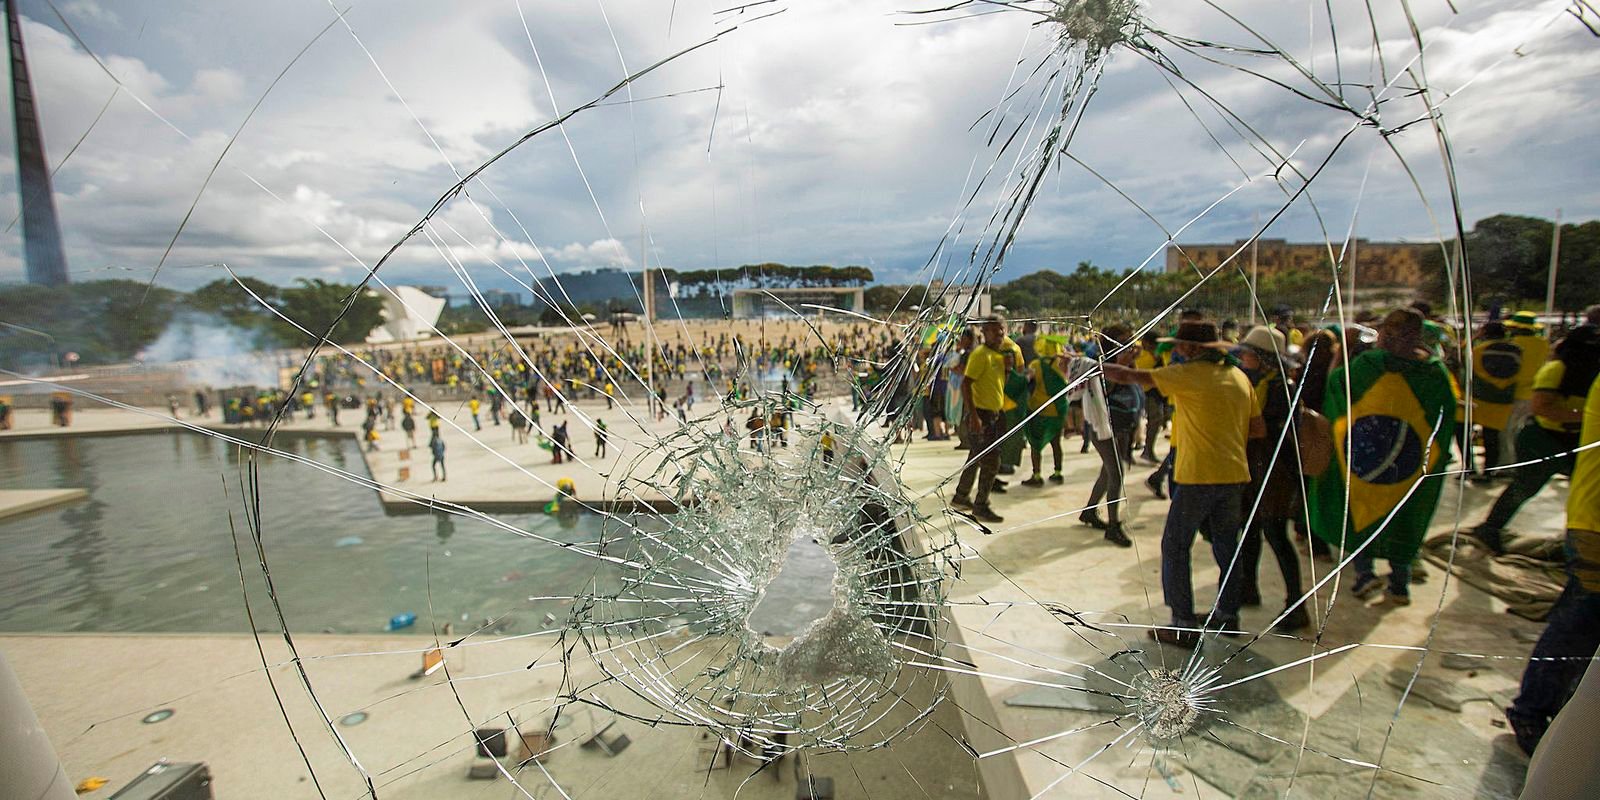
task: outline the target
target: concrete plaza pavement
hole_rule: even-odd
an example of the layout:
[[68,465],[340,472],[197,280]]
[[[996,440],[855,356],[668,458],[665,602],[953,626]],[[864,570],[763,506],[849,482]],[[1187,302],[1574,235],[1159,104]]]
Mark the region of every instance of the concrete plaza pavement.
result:
[[[1066,484],[1033,489],[1016,484],[993,501],[1006,520],[987,535],[944,509],[948,483],[965,454],[922,438],[894,448],[903,482],[935,526],[949,526],[970,549],[949,589],[950,644],[943,655],[978,686],[983,701],[957,709],[886,754],[882,765],[813,766],[818,773],[854,776],[839,797],[971,796],[980,765],[1014,758],[1020,785],[990,780],[988,797],[1027,796],[1044,790],[1049,797],[1268,796],[1364,797],[1373,784],[1379,797],[1514,797],[1525,763],[1500,719],[1541,625],[1507,614],[1505,603],[1432,567],[1407,608],[1372,607],[1323,585],[1310,605],[1324,627],[1298,636],[1210,640],[1199,661],[1220,666],[1229,688],[1215,693],[1216,724],[1168,749],[1150,748],[1096,692],[1050,686],[1105,688],[1158,664],[1183,665],[1188,653],[1167,651],[1144,638],[1148,626],[1166,622],[1159,581],[1159,538],[1166,507],[1139,484],[1149,468],[1133,467],[1124,515],[1134,548],[1116,548],[1076,520],[1100,461],[1067,440]],[[127,775],[158,757],[208,760],[229,797],[315,797],[265,678],[272,675],[318,774],[339,783],[334,796],[357,796],[362,787],[301,690],[280,640],[265,636],[267,670],[251,636],[5,635],[3,645],[73,777]],[[421,637],[296,637],[315,658],[308,668],[331,717],[370,707],[371,719],[345,733],[400,796],[517,796],[508,782],[467,783],[463,776],[471,760],[469,727],[447,683],[407,680],[428,641]],[[605,497],[616,466],[646,451],[644,434],[666,434],[676,423],[650,421],[632,431],[600,401],[579,408],[611,423],[616,452],[593,473],[549,464],[549,453],[532,445],[511,445],[509,427],[484,424],[479,446],[447,429],[449,482],[427,482],[425,450],[413,451],[411,487],[417,494],[466,503],[545,502],[557,478],[572,477],[582,499]],[[693,768],[695,740],[688,731],[636,730],[638,769],[620,770],[604,755],[570,747],[572,769],[602,796],[728,796],[754,769],[706,774]],[[530,637],[476,648],[451,661],[452,674],[475,723],[506,707],[536,719],[560,684],[560,668],[528,668],[549,657],[550,638]],[[1499,488],[1451,483],[1435,519],[1435,533],[1475,523]],[[1565,482],[1559,479],[1525,507],[1515,522],[1523,535],[1560,536]],[[162,427],[124,412],[89,409],[58,435]],[[1270,555],[1260,565],[1262,608],[1245,610],[1243,627],[1262,631],[1279,609],[1282,585]],[[974,761],[952,738],[991,726],[1020,748]],[[368,463],[374,477],[387,483],[398,475],[397,431],[386,432]],[[1193,557],[1196,595],[1203,608],[1215,591],[1217,573],[1208,548],[1198,542]],[[739,796],[793,796],[792,778],[780,785],[761,773]],[[1328,575],[1332,562],[1301,558],[1307,585]],[[147,726],[138,719],[163,706],[177,710],[172,720]],[[15,436],[49,427],[20,411]],[[333,431],[321,416],[285,431]],[[574,448],[591,454],[593,438],[577,433]],[[450,416],[470,430],[464,411]]]

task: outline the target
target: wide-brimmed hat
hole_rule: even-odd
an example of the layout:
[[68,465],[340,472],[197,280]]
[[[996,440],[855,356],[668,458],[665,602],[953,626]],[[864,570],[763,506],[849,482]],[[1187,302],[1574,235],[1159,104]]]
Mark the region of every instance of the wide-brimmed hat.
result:
[[1266,355],[1276,354],[1286,357],[1298,352],[1299,348],[1288,343],[1286,336],[1280,331],[1270,326],[1257,326],[1250,329],[1244,337],[1238,342],[1239,346],[1249,347]]
[[1520,311],[1515,313],[1503,323],[1509,326],[1531,329],[1536,329],[1540,327],[1536,312],[1528,311]]
[[1233,344],[1220,340],[1216,324],[1209,322],[1185,322],[1180,324],[1174,336],[1160,338],[1161,343],[1186,343],[1216,349],[1226,349],[1231,348]]

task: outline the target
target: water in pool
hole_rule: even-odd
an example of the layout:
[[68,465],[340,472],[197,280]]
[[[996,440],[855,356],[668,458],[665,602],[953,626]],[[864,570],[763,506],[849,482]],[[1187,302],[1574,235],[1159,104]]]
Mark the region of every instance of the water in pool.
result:
[[[0,485],[9,488],[84,488],[88,499],[0,523],[0,631],[235,632],[249,630],[229,522],[230,512],[241,539],[246,581],[257,630],[278,630],[244,522],[237,448],[192,432],[0,442]],[[295,632],[381,633],[395,615],[416,614],[412,632],[431,634],[433,620],[462,632],[487,617],[501,617],[508,633],[545,629],[545,614],[566,615],[562,601],[529,601],[527,597],[581,594],[595,580],[603,591],[617,584],[616,576],[599,561],[471,519],[438,515],[385,516],[374,491],[285,459],[267,458],[260,465],[265,550],[288,625]],[[600,516],[495,515],[516,528],[567,542],[595,542],[602,534]],[[366,469],[353,440],[284,439],[279,448],[363,476]]]

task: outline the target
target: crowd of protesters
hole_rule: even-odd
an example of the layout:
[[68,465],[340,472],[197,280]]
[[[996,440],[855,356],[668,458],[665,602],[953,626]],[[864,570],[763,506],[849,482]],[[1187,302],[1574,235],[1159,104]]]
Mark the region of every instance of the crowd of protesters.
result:
[[[1017,491],[1011,476],[1022,476],[1025,449],[1032,472],[1015,483],[1034,490],[1062,482],[1063,438],[1080,437],[1080,453],[1092,448],[1102,465],[1079,519],[1117,546],[1132,546],[1120,513],[1126,477],[1139,459],[1156,466],[1144,483],[1157,498],[1170,498],[1160,542],[1163,597],[1170,611],[1170,624],[1150,630],[1151,639],[1190,649],[1203,642],[1207,629],[1221,636],[1242,636],[1240,609],[1263,604],[1257,576],[1263,541],[1271,549],[1286,588],[1282,610],[1272,612],[1271,630],[1286,633],[1310,627],[1301,573],[1302,550],[1349,560],[1355,575],[1343,590],[1380,607],[1410,604],[1410,586],[1427,577],[1418,556],[1446,479],[1463,477],[1480,484],[1504,483],[1483,522],[1470,531],[1490,551],[1504,554],[1515,513],[1558,473],[1571,476],[1566,543],[1570,579],[1507,713],[1520,745],[1530,752],[1600,643],[1600,305],[1569,331],[1545,331],[1534,313],[1519,312],[1475,330],[1466,349],[1463,335],[1421,303],[1319,329],[1294,324],[1287,308],[1275,313],[1275,324],[1252,327],[1241,335],[1236,326],[1184,311],[1174,327],[1137,336],[1129,325],[1112,325],[1092,333],[1042,331],[1027,321],[1015,332],[998,316],[950,333],[952,345],[922,382],[922,401],[912,407],[929,440],[956,438],[967,456],[950,505],[987,527],[1004,521],[995,496]],[[1208,541],[1221,587],[1210,611],[1196,611],[1190,555],[1196,533]],[[1377,561],[1388,562],[1388,576],[1378,576]],[[1048,448],[1052,472],[1041,470]]]

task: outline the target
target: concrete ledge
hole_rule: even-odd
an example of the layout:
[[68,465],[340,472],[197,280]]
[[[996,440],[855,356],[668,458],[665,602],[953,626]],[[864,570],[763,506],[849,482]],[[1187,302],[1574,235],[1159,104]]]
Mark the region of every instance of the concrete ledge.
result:
[[80,488],[65,489],[17,490],[0,490],[0,520],[7,519],[71,502],[82,500],[88,498],[88,491]]

